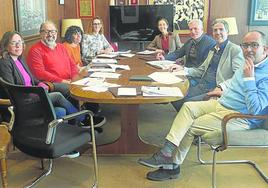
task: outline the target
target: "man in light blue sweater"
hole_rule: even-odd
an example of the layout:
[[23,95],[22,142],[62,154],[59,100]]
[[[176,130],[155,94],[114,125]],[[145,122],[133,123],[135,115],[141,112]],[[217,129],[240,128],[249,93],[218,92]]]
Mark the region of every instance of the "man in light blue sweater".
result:
[[[207,134],[213,131],[221,131],[221,122],[224,116],[231,113],[238,112],[246,114],[252,114],[259,115],[268,113],[268,48],[265,36],[261,31],[251,31],[244,36],[241,46],[245,59],[244,65],[236,71],[228,87],[223,93],[219,100],[213,100],[197,102],[186,102],[178,113],[168,134],[163,148],[161,149],[150,158],[146,159],[140,159],[139,163],[150,167],[159,168],[159,169],[148,173],[147,178],[151,180],[155,180],[159,181],[177,178],[180,172],[180,166],[184,160],[191,146],[194,136]],[[255,120],[237,119],[229,122],[228,126],[229,130],[242,130],[255,128],[262,124],[262,120]]]

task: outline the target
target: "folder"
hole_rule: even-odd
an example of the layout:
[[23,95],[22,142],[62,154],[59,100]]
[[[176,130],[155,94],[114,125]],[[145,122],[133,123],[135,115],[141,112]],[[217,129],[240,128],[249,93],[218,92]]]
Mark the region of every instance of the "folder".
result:
[[132,81],[152,81],[154,80],[146,75],[134,75],[130,77],[129,80]]

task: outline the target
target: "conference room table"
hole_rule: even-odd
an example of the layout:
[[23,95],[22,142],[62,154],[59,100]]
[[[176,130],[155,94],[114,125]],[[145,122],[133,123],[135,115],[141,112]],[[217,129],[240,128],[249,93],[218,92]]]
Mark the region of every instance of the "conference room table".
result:
[[[111,91],[101,92],[101,93],[90,91],[86,91],[81,88],[84,86],[70,85],[70,90],[72,97],[80,101],[87,102],[103,104],[115,104],[121,106],[121,135],[114,142],[98,146],[96,151],[100,154],[140,154],[151,153],[155,151],[157,147],[143,142],[138,134],[138,115],[139,105],[151,104],[158,103],[168,103],[174,101],[179,100],[183,97],[171,97],[167,96],[163,97],[143,97],[142,95],[132,96],[115,96]],[[140,56],[135,55],[134,57],[128,58],[121,58],[118,60],[118,64],[129,65],[130,70],[120,70],[115,72],[122,75],[117,79],[106,79],[105,81],[118,84],[122,87],[129,87],[152,86],[175,86],[179,87],[184,95],[186,94],[189,86],[188,80],[183,76],[183,81],[172,85],[166,85],[155,82],[149,81],[130,81],[129,78],[134,75],[148,75],[156,71],[160,72],[164,70],[155,68],[145,63],[146,61],[141,59]]]

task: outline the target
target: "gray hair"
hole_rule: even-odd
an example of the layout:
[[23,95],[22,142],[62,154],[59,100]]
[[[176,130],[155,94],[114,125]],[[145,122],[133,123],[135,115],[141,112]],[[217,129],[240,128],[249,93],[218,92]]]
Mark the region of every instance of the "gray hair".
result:
[[200,26],[199,27],[203,29],[203,22],[199,19],[193,19],[189,21],[188,24],[189,25],[192,23],[196,23]]

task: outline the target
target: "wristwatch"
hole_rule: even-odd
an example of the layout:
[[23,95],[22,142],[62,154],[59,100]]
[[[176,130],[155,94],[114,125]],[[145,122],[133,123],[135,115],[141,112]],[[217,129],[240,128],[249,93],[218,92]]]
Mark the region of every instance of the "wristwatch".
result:
[[219,85],[215,86],[220,89],[222,90],[220,91],[223,91],[222,87]]

